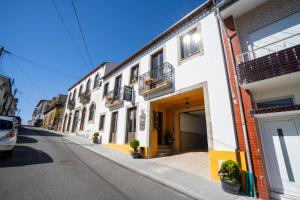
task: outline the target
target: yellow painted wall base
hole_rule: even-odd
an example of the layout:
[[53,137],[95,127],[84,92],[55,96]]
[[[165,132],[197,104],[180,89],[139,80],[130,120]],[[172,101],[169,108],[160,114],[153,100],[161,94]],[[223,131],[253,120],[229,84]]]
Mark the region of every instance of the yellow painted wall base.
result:
[[[218,174],[219,168],[221,165],[222,161],[229,160],[237,161],[237,157],[236,152],[232,151],[217,151],[211,150],[209,151],[210,169],[210,175],[212,179],[216,181],[220,180],[220,178]],[[240,158],[242,174],[242,183],[244,189],[245,187],[245,177],[247,169],[246,159],[245,152],[240,152]]]
[[[130,153],[132,150],[133,149],[129,146],[131,145],[127,145],[111,144],[102,144],[106,147],[116,150],[127,153]],[[148,149],[149,148],[145,147],[145,155],[146,159],[148,155]]]

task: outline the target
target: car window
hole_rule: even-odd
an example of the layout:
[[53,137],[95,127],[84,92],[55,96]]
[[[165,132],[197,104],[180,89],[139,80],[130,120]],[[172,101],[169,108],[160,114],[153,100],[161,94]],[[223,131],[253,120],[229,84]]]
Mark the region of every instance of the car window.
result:
[[4,120],[0,120],[0,130],[5,129],[13,129],[13,123],[10,121]]

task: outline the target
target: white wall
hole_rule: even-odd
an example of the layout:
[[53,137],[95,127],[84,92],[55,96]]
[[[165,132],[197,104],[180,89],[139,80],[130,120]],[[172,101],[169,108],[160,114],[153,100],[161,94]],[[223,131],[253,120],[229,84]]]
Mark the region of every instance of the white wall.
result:
[[298,104],[300,104],[300,84],[296,84],[296,85],[280,87],[277,87],[272,89],[262,90],[258,90],[260,91],[254,90],[252,93],[252,97],[255,103],[256,102],[268,100],[271,100],[286,97],[293,97],[295,102],[293,103]]

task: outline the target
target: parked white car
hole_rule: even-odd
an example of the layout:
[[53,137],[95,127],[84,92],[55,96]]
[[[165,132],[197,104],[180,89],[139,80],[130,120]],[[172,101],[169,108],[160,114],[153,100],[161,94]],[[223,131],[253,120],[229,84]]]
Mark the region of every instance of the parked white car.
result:
[[4,116],[0,116],[0,153],[4,153],[5,156],[9,157],[11,156],[16,143],[17,137],[17,133],[18,131],[17,126],[17,122],[15,118],[13,117]]

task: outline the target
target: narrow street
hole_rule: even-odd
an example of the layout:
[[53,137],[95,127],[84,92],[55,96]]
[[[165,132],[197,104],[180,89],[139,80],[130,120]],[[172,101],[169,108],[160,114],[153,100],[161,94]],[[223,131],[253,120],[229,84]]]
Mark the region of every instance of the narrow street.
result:
[[78,200],[111,199],[155,199],[159,200],[166,199],[190,199],[190,198],[156,182],[122,167],[84,148],[65,139],[61,136],[45,131],[35,130],[28,128],[21,128],[19,131],[18,140],[12,158],[5,159],[1,157],[0,164],[0,199],[3,200],[40,200],[57,199],[61,200],[66,199]]

